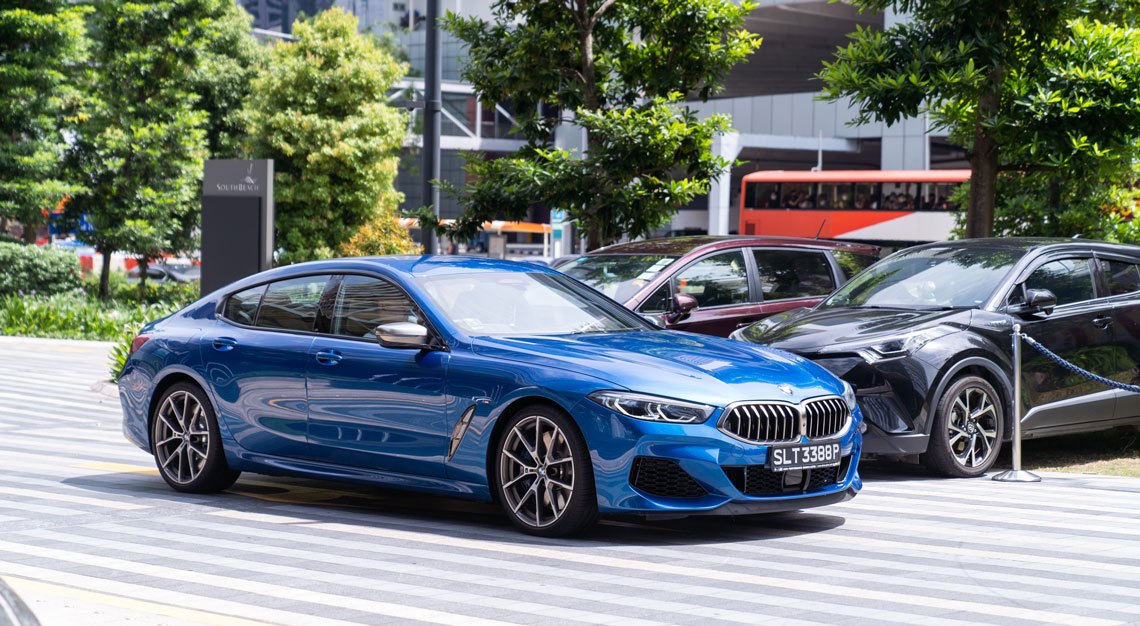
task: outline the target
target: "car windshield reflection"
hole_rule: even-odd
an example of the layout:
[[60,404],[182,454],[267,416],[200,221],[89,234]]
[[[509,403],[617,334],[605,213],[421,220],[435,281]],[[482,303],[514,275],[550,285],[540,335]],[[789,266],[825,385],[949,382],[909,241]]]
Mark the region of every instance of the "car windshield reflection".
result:
[[982,305],[996,290],[1001,281],[1021,256],[1023,252],[1006,249],[967,249],[944,247],[933,247],[902,253],[879,263],[858,276],[821,304],[820,308],[852,307],[867,308],[943,309],[970,308]]
[[559,275],[536,273],[479,273],[423,277],[419,282],[433,302],[456,327],[470,336],[503,336],[552,335],[650,330],[656,328],[633,313],[607,300],[573,280]]

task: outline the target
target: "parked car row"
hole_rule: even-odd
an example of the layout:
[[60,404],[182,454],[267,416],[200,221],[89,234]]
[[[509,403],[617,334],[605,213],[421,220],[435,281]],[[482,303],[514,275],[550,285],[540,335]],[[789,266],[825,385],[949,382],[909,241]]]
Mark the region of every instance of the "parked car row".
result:
[[[1063,357],[1123,382],[1134,382],[1140,369],[1140,249],[1085,241],[1007,239],[946,242],[910,248],[878,261],[879,249],[856,244],[796,239],[687,237],[610,246],[573,260],[558,269],[481,258],[417,256],[340,259],[277,268],[234,283],[141,330],[119,380],[126,437],[154,455],[163,479],[177,491],[204,492],[226,489],[244,471],[342,480],[499,502],[512,523],[525,532],[553,537],[580,531],[601,515],[748,514],[819,506],[852,498],[862,486],[857,467],[861,452],[920,461],[946,476],[977,476],[991,467],[1007,435],[1011,412],[1010,335],[1013,322]],[[1025,355],[1025,436],[1040,436],[1140,422],[1140,397],[1109,390],[1075,376],[1033,353]]]

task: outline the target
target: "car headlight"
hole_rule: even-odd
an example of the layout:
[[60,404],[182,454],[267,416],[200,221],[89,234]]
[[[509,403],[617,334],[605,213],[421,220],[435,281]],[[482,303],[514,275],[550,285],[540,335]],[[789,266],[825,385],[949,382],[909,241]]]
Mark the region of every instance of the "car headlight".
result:
[[856,394],[854,388],[850,384],[843,380],[844,387],[843,398],[846,403],[848,410],[852,412],[855,410],[857,403]]
[[909,333],[901,337],[890,339],[870,346],[866,349],[857,351],[869,362],[899,358],[910,355],[922,348],[926,343],[957,331],[958,329],[946,326],[937,326],[935,327]]
[[712,406],[639,393],[619,391],[598,391],[587,396],[592,400],[614,411],[633,418],[651,421],[674,423],[696,423],[705,421],[716,409]]

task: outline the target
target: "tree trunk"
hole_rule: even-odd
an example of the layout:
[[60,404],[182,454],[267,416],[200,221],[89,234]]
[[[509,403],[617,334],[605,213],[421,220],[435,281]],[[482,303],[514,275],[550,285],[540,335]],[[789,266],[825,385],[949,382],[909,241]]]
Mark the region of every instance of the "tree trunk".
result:
[[140,258],[138,263],[139,269],[139,287],[138,291],[140,304],[146,302],[146,283],[148,276],[148,272],[149,260],[144,257]]
[[102,264],[99,287],[99,291],[98,295],[101,300],[107,300],[109,293],[109,278],[111,259],[111,250],[96,249],[102,256]]
[[6,217],[0,217],[0,234],[8,234],[9,226],[9,219]]
[[587,253],[603,246],[604,244],[602,240],[600,225],[592,221],[588,224],[587,231]]
[[37,240],[37,234],[38,228],[34,227],[27,222],[22,222],[23,230],[22,235],[22,239],[26,242],[34,245]]
[[996,192],[996,179],[1000,162],[1000,150],[996,141],[988,135],[983,122],[996,114],[1000,105],[1000,87],[1003,73],[999,70],[995,70],[989,75],[990,90],[979,97],[977,112],[977,124],[975,128],[971,158],[970,192],[965,229],[965,238],[974,238],[990,237],[992,233]]

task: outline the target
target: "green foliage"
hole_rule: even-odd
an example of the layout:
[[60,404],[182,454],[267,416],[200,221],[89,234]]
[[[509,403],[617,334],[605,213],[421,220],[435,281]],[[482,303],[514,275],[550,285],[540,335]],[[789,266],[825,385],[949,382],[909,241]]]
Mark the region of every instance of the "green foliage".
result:
[[[1129,220],[1136,204],[1137,192],[1132,186],[1094,178],[1076,178],[1049,171],[1037,171],[1024,174],[1010,172],[997,178],[997,202],[995,206],[994,235],[1001,237],[1070,237],[1080,234],[1083,238],[1133,243],[1139,239]],[[955,201],[960,201],[968,195],[968,182],[956,192]],[[959,236],[963,228],[960,222],[957,229]]]
[[540,200],[567,210],[567,219],[590,224],[601,241],[613,241],[625,234],[642,235],[667,223],[677,206],[708,190],[708,180],[717,175],[728,163],[711,155],[710,145],[715,135],[727,129],[728,120],[717,115],[699,123],[691,112],[674,101],[660,99],[642,106],[604,111],[580,110],[577,121],[601,147],[585,159],[572,152],[531,144],[515,155],[491,160],[467,156],[468,184],[461,191],[445,184],[445,188],[463,196],[466,213],[449,231],[461,239],[474,238],[484,221],[503,214],[517,220],[524,216],[532,203]]
[[999,170],[1026,172],[1053,168],[1066,178],[1089,179],[1106,176],[1106,170],[1129,168],[1137,147],[1137,130],[1140,126],[1140,33],[1129,25],[1135,17],[1135,3],[1087,0],[854,0],[862,10],[896,9],[913,17],[884,31],[858,30],[819,75],[825,82],[825,99],[850,98],[861,111],[856,123],[877,120],[890,123],[928,111],[935,126],[948,130],[952,139],[970,149],[975,192],[968,197],[967,235],[988,235]]
[[120,372],[121,373],[126,361],[130,354],[130,348],[133,341],[142,325],[130,324],[120,332],[118,336],[112,340],[114,344],[108,354],[108,364],[111,382],[117,383]]
[[76,91],[71,76],[87,55],[87,43],[84,22],[88,9],[65,0],[0,0],[0,115],[0,216],[21,221],[33,234],[45,220],[43,211],[54,208],[63,197],[81,189],[60,176],[60,165],[67,145],[62,132],[75,122]]
[[211,158],[224,159],[244,158],[243,148],[248,122],[244,114],[244,105],[252,90],[252,84],[265,60],[267,48],[251,35],[253,16],[236,2],[222,2],[205,45],[205,52],[187,76],[187,89],[200,97],[195,107],[209,116],[206,125],[208,153]]
[[0,297],[0,335],[10,335],[74,339],[115,341],[132,326],[139,326],[174,313],[182,307],[171,304],[143,305],[134,304],[117,305],[91,300],[78,293],[47,296],[20,296],[12,294]]
[[211,72],[233,69],[219,58],[233,52],[236,63],[242,62],[239,30],[249,23],[230,0],[170,0],[143,3],[120,0],[97,1],[91,27],[95,44],[94,65],[87,75],[90,102],[68,163],[88,191],[75,197],[68,207],[72,219],[86,212],[95,230],[84,238],[104,255],[117,250],[128,251],[145,260],[166,252],[174,253],[192,249],[200,212],[199,187],[209,140],[221,151],[236,142],[234,126],[241,124],[227,109],[240,94],[227,91],[226,77],[206,76]]
[[398,164],[397,153],[405,138],[406,114],[385,104],[388,90],[407,70],[369,36],[358,34],[356,18],[337,7],[294,25],[295,42],[280,42],[272,47],[264,70],[255,81],[247,109],[251,153],[257,158],[275,159],[274,183],[277,238],[281,264],[327,257],[366,224],[377,218],[381,207],[397,204],[399,197],[393,186]]
[[53,248],[0,242],[0,286],[0,295],[24,293],[35,293],[48,295],[71,291],[79,287],[81,278],[81,269],[78,257],[69,251]]
[[[166,304],[184,306],[200,298],[200,284],[196,282],[157,282],[147,281],[141,302],[148,304]],[[108,281],[108,301],[113,304],[132,305],[140,302],[138,282],[128,282],[124,272],[111,272]],[[85,294],[97,294],[101,277],[93,273],[83,279],[82,287]]]
[[[467,158],[468,187],[448,190],[462,199],[466,213],[452,226],[442,228],[427,209],[417,212],[422,224],[458,238],[470,237],[485,221],[498,218],[524,219],[528,209],[538,201],[561,210],[589,231],[593,247],[624,234],[639,236],[664,223],[679,207],[707,189],[709,180],[728,165],[708,155],[712,138],[727,127],[727,120],[716,116],[699,124],[680,102],[686,97],[707,98],[722,89],[722,75],[757,48],[761,41],[742,27],[744,18],[755,5],[724,0],[579,0],[560,2],[497,0],[493,5],[494,21],[448,14],[445,27],[468,46],[468,58],[462,74],[485,102],[512,102],[527,148],[509,157],[489,161]],[[577,113],[573,122],[585,128],[588,138],[586,155],[553,149],[551,133],[565,110]]]
[[341,245],[338,251],[342,257],[411,254],[419,254],[423,249],[410,236],[407,230],[400,226],[397,220],[394,208],[382,211],[381,216],[365,224],[347,241]]

